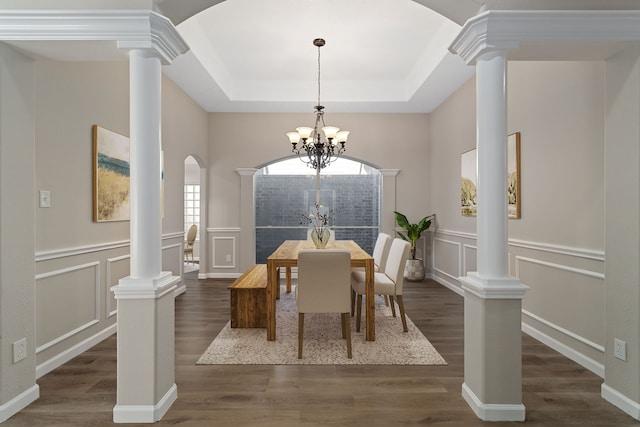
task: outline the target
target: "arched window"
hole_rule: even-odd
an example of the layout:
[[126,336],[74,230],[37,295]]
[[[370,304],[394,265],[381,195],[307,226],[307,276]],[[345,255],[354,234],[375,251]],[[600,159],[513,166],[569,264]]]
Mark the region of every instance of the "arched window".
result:
[[[268,164],[257,171],[255,178],[256,233],[256,263],[266,263],[266,259],[284,240],[302,240],[307,238],[308,224],[301,222],[302,215],[313,212],[316,194],[316,177],[315,170],[308,167],[296,157]],[[380,201],[381,175],[379,171],[368,165],[346,158],[339,158],[329,166],[323,169],[320,176],[320,201],[331,213],[331,226],[335,231],[336,240],[354,240],[365,250],[371,253],[380,229]]]

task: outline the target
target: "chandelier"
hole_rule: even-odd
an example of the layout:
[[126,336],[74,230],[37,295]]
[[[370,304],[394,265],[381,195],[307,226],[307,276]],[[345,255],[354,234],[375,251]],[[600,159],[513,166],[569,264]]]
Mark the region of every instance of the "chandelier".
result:
[[[342,130],[333,126],[326,126],[324,120],[324,107],[320,103],[320,48],[325,45],[325,40],[321,38],[315,38],[312,43],[318,48],[318,102],[315,107],[315,124],[313,128],[309,127],[297,127],[295,132],[288,132],[287,135],[292,145],[292,152],[298,155],[300,159],[310,167],[318,172],[335,160],[345,151],[345,145],[350,131]],[[320,126],[323,134],[318,131]],[[301,147],[297,146],[301,141]]]

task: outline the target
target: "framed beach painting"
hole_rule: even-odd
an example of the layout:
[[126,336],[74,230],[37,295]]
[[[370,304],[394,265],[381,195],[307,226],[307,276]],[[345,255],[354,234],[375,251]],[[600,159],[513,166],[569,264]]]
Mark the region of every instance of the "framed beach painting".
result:
[[520,132],[516,132],[509,135],[507,142],[508,147],[507,154],[508,158],[507,169],[507,181],[508,214],[509,218],[517,219],[521,218],[521,204],[520,171]]
[[[509,135],[507,141],[507,189],[508,211],[508,218],[517,219],[521,217],[521,199],[520,176],[520,133],[516,132]],[[477,148],[461,154],[461,214],[464,216],[476,216],[477,212]]]
[[93,135],[93,185],[94,189],[93,206],[93,218],[94,222],[123,221],[129,220],[130,216],[129,206],[130,184],[130,138],[94,124],[92,131]]
[[462,153],[461,158],[461,214],[464,216],[476,216],[477,210],[477,149],[472,149],[472,150]]

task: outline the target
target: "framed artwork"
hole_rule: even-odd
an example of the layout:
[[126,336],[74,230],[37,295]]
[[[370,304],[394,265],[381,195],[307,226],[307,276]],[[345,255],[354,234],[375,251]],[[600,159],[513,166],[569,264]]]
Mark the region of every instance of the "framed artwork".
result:
[[461,154],[461,214],[464,216],[476,216],[477,210],[477,149],[474,149]]
[[[508,211],[508,218],[516,219],[521,218],[521,198],[520,175],[520,133],[516,132],[508,136],[507,143],[507,189]],[[461,214],[464,216],[476,216],[477,212],[477,148],[461,154]]]
[[94,189],[93,206],[93,218],[94,222],[123,221],[129,220],[130,216],[129,206],[130,184],[130,143],[129,138],[94,124],[92,129],[93,139],[93,185]]
[[511,218],[517,219],[521,218],[521,204],[520,171],[520,132],[516,132],[509,135],[507,142],[508,147],[507,154],[508,161],[507,166],[507,181],[508,217]]

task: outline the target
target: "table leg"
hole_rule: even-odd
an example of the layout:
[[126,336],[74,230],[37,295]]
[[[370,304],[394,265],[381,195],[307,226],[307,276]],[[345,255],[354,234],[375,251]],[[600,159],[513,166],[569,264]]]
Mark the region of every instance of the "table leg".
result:
[[290,293],[292,289],[291,286],[291,282],[292,276],[291,267],[286,267],[286,293]]
[[366,336],[366,341],[375,341],[375,306],[374,283],[374,261],[373,258],[367,259],[365,268],[366,280]]
[[267,341],[275,341],[276,337],[276,286],[279,286],[278,270],[274,262],[270,260],[267,260],[267,272],[268,276],[267,281],[266,297],[267,303],[266,311],[267,319]]

